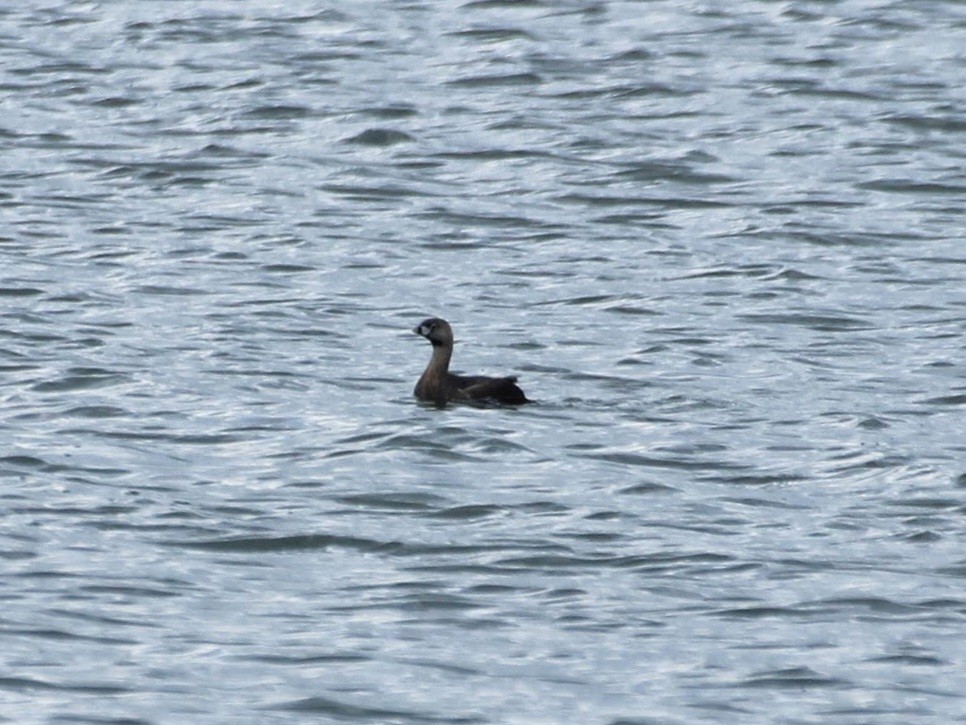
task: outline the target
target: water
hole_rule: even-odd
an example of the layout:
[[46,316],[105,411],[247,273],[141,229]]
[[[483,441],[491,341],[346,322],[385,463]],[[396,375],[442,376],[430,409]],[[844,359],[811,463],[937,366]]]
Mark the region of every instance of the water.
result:
[[[966,721],[966,540],[964,130],[966,14],[960,2],[669,2],[267,3],[23,2],[0,9],[0,561],[0,718],[17,723],[734,723],[943,723]],[[457,330],[457,369],[517,375],[534,404],[520,409],[424,408],[410,396],[430,349],[407,330],[430,313],[447,317]]]

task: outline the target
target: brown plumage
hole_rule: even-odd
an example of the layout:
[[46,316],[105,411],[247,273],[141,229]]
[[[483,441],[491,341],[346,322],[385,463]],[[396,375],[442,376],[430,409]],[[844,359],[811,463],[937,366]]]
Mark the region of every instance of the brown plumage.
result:
[[427,318],[412,331],[428,339],[433,346],[432,358],[415,386],[414,395],[420,400],[441,404],[454,401],[488,401],[516,405],[529,402],[523,392],[516,384],[516,376],[496,378],[483,376],[461,376],[449,372],[449,365],[453,350],[454,341],[451,327],[445,320],[438,318]]

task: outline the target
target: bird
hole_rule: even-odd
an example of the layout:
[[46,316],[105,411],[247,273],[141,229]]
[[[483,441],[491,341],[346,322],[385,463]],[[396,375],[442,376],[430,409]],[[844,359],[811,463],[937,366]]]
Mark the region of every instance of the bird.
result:
[[443,405],[448,402],[493,402],[511,405],[519,405],[531,402],[516,384],[517,376],[496,377],[459,375],[449,372],[449,365],[453,351],[454,339],[451,325],[444,319],[434,317],[426,319],[414,328],[413,332],[427,339],[433,346],[432,356],[425,370],[415,386],[414,395],[417,399]]

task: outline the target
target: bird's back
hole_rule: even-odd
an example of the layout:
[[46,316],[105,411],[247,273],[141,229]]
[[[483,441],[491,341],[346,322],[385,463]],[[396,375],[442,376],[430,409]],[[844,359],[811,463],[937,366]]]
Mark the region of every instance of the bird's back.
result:
[[462,376],[448,373],[448,381],[458,393],[459,397],[472,400],[490,400],[501,403],[515,405],[523,404],[529,402],[522,390],[516,384],[517,376],[510,376],[498,378],[483,376]]

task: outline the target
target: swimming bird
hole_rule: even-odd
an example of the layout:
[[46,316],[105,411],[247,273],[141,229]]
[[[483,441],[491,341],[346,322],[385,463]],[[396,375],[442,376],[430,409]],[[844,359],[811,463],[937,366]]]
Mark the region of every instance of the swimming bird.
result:
[[449,372],[449,365],[453,351],[454,340],[452,329],[448,322],[440,318],[428,318],[412,330],[430,341],[433,347],[432,356],[425,370],[415,386],[414,395],[418,400],[434,402],[439,405],[455,401],[489,401],[506,404],[517,405],[529,402],[522,390],[516,385],[517,376],[495,377],[457,375]]

